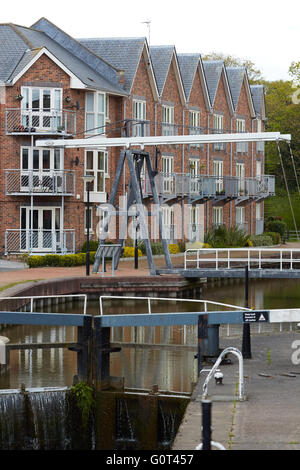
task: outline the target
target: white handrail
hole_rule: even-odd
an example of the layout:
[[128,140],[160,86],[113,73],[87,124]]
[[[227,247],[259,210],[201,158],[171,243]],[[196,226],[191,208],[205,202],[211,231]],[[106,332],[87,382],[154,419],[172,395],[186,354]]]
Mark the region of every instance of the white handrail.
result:
[[[258,247],[256,248],[211,248],[189,249],[184,252],[184,270],[188,268],[188,263],[196,263],[197,269],[200,269],[201,262],[207,262],[214,263],[216,271],[220,269],[220,263],[223,263],[227,265],[227,269],[234,267],[232,263],[240,262],[244,262],[251,271],[251,264],[258,263],[258,269],[262,269],[262,263],[266,263],[279,264],[279,269],[283,271],[283,263],[289,263],[289,270],[293,270],[293,263],[300,263],[300,254],[300,249],[274,248],[264,248]],[[272,253],[280,256],[276,257],[263,257],[264,254],[267,255]],[[193,253],[197,256],[188,259],[188,256]],[[231,254],[240,254],[240,256],[232,257]],[[298,259],[293,256],[297,253],[299,254]],[[250,255],[257,253],[256,258]],[[284,254],[289,255],[284,258]],[[222,252],[225,256],[221,257]]]
[[244,386],[243,363],[243,357],[241,352],[237,349],[232,347],[227,347],[229,348],[224,349],[215,363],[213,367],[210,371],[204,383],[203,388],[202,399],[206,399],[208,392],[208,384],[211,378],[222,361],[223,357],[227,354],[231,353],[237,356],[239,360],[239,400],[244,400]]
[[69,294],[65,295],[59,295],[37,296],[33,296],[3,297],[0,296],[0,301],[3,300],[9,300],[26,299],[30,299],[30,313],[33,313],[33,304],[34,300],[41,299],[55,298],[76,297],[83,297],[84,299],[83,314],[86,315],[87,305],[87,294]]
[[186,299],[170,298],[143,297],[127,296],[99,296],[100,311],[100,315],[103,316],[103,299],[112,299],[135,300],[147,300],[148,304],[148,314],[152,314],[151,307],[151,300],[179,302],[200,303],[204,303],[204,311],[207,312],[207,305],[214,305],[221,306],[229,308],[233,308],[239,310],[247,311],[251,311],[252,309],[244,307],[233,305],[226,304],[213,301],[205,300]]
[[[219,450],[224,451],[227,449],[221,444],[217,442],[213,441],[211,441],[211,446],[214,447]],[[198,445],[195,449],[196,450],[202,450],[203,446],[203,444],[202,443]]]

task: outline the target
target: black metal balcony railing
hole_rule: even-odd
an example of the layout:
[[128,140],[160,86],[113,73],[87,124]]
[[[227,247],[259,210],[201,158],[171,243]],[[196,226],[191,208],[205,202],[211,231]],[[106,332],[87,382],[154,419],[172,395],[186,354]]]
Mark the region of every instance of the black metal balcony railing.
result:
[[72,110],[42,109],[24,109],[19,108],[15,109],[7,109],[5,113],[5,126],[6,134],[18,134],[39,133],[55,135],[55,134],[64,135],[72,135],[76,134],[76,112]]
[[50,170],[46,171],[30,170],[10,169],[5,171],[5,191],[7,195],[28,195],[63,196],[74,196],[75,192],[75,172],[72,170]]

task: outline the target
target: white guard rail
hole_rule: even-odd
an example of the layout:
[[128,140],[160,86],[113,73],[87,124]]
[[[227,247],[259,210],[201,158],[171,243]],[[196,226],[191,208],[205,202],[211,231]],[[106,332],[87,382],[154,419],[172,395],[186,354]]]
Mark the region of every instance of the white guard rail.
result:
[[[207,263],[211,263],[213,269],[218,270],[221,268],[226,269],[237,268],[236,263],[244,263],[248,266],[249,270],[253,269],[254,263],[258,269],[263,269],[268,264],[275,264],[282,271],[285,264],[285,269],[294,270],[294,263],[300,263],[300,249],[259,248],[214,248],[202,249],[187,249],[184,255],[184,270],[188,269],[191,263],[196,266],[197,270],[201,268],[201,264],[206,263],[205,269],[207,267]],[[192,258],[188,257],[192,255]]]
[[111,299],[134,300],[143,300],[147,301],[148,309],[148,314],[152,314],[151,307],[151,301],[164,301],[179,302],[198,303],[204,304],[204,312],[208,311],[207,309],[208,305],[214,305],[228,308],[233,309],[247,311],[251,311],[251,309],[234,305],[231,305],[212,301],[206,300],[187,299],[169,298],[144,297],[126,296],[99,296],[100,311],[100,315],[103,315],[103,299]]
[[36,296],[6,297],[1,297],[0,295],[0,302],[3,300],[11,300],[26,299],[30,300],[30,313],[33,313],[34,301],[37,300],[45,299],[60,298],[83,298],[84,303],[83,308],[83,312],[84,316],[86,314],[87,306],[87,294],[67,294],[69,295],[64,295],[44,296]]

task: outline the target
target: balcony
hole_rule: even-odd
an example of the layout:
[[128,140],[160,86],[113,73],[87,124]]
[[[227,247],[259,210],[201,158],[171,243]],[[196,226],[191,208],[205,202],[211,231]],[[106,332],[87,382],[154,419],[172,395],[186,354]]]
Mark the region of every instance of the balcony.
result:
[[175,136],[179,135],[179,129],[183,128],[182,127],[182,126],[174,124],[166,123],[162,122],[161,125],[161,135],[164,136]]
[[129,119],[125,120],[123,129],[122,130],[122,136],[125,137],[141,137],[141,136],[145,137],[150,136],[150,121],[143,120]]
[[24,196],[25,195],[52,196],[74,196],[75,192],[75,171],[71,170],[53,170],[45,171],[29,170],[11,169],[5,171],[5,189],[6,195]]
[[36,229],[32,230],[28,229],[10,229],[5,231],[5,255],[23,253],[62,254],[75,253],[75,230],[52,230]]
[[259,141],[256,143],[256,147],[257,153],[261,153],[264,154],[265,150],[265,142],[261,141]]
[[45,110],[39,109],[24,109],[18,108],[16,109],[7,109],[5,113],[5,128],[6,134],[17,135],[40,134],[50,135],[71,136],[76,135],[76,112],[71,110],[61,110],[49,109]]
[[221,176],[223,177],[215,177],[216,179],[216,192],[215,203],[221,202],[225,202],[224,203],[237,198],[239,193],[238,185],[239,181],[239,178],[235,177]]
[[249,145],[248,142],[237,142],[236,145],[236,153],[239,154],[248,154]]
[[[191,135],[203,135],[204,133],[204,128],[200,127],[193,127],[189,126],[188,129],[188,134]],[[202,150],[204,150],[204,144],[191,144],[190,143],[189,148],[196,148]]]
[[238,178],[238,197],[236,201],[236,205],[237,205],[248,200],[254,200],[258,202],[262,200],[275,195],[275,176],[260,176],[262,177],[250,178]]

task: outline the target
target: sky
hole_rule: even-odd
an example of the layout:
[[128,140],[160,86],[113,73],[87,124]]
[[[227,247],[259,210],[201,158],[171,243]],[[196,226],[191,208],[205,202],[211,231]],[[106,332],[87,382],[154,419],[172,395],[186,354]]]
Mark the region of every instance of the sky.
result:
[[[32,0],[16,0],[12,2],[4,2],[1,6],[1,23],[14,23],[29,27],[41,17],[45,17],[75,38],[94,37],[135,37],[146,36],[150,41],[150,45],[175,45],[177,53],[200,53],[204,55],[214,51],[252,61],[266,80],[289,80],[288,70],[292,61],[300,61],[300,0],[251,0],[247,2],[240,0],[181,0],[113,0],[109,1],[89,0],[84,8],[85,3],[62,0],[52,0],[48,2]],[[148,25],[142,22],[151,21],[149,30]]]

